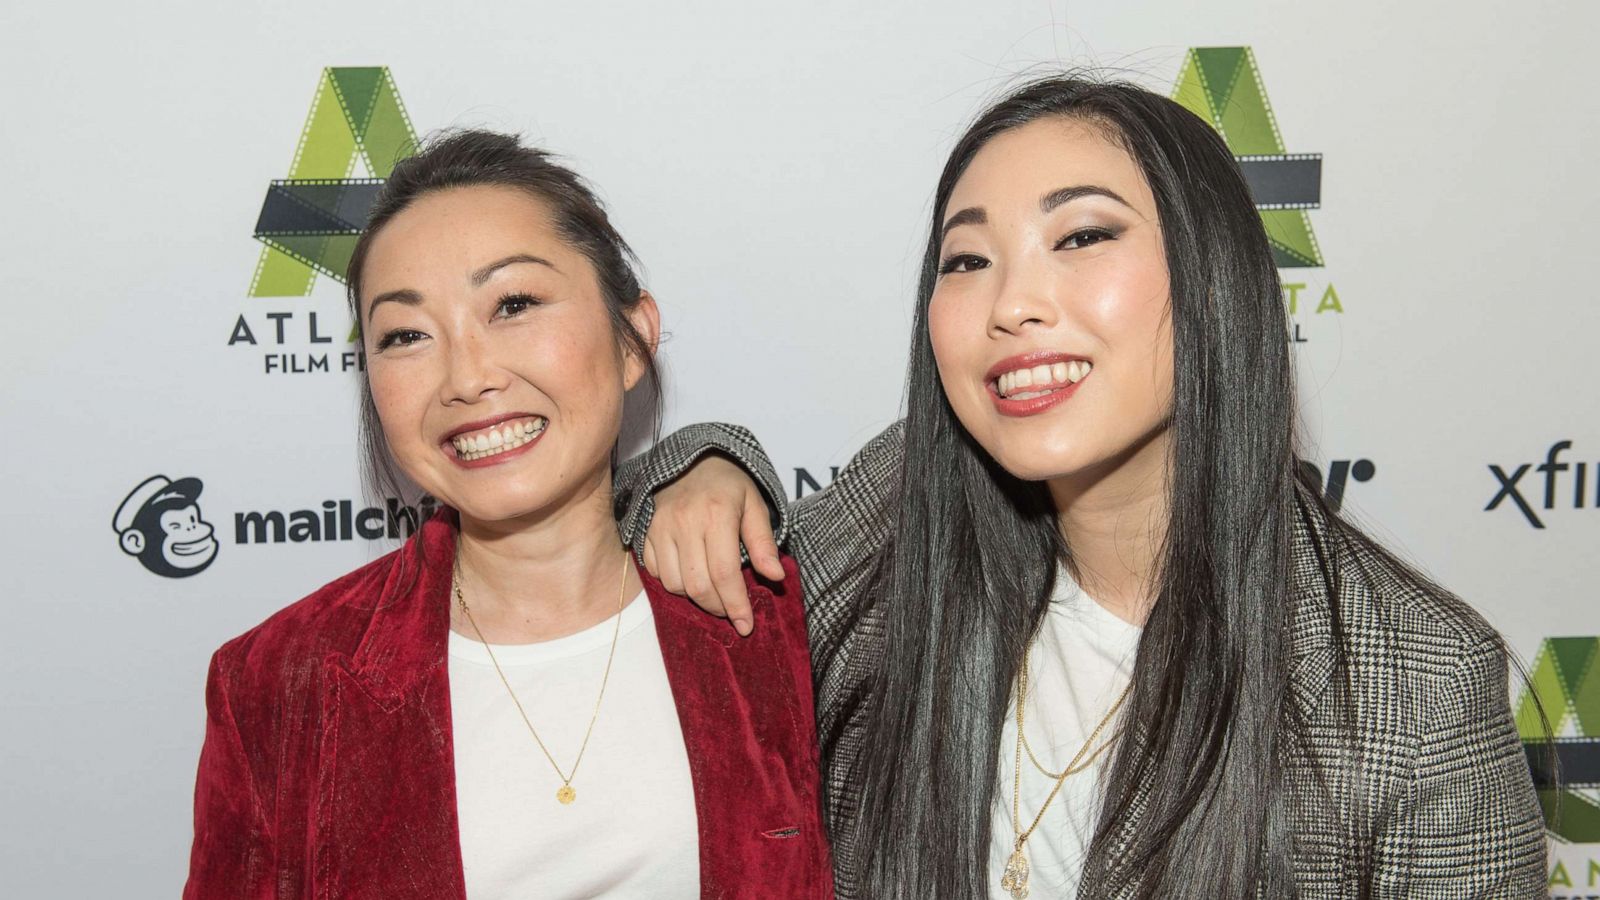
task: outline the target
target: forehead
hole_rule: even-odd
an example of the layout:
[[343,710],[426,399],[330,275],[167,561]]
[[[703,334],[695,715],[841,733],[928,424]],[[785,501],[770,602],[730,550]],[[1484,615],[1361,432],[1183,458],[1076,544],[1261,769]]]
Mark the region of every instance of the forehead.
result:
[[526,191],[502,186],[472,186],[436,191],[423,195],[387,222],[372,239],[362,273],[362,294],[369,296],[399,287],[422,288],[429,282],[458,282],[487,263],[518,253],[530,253],[549,260],[564,272],[571,272],[579,256],[558,234],[550,204]]
[[1145,214],[1154,216],[1154,198],[1136,162],[1105,126],[1076,119],[1052,117],[1028,123],[997,135],[978,151],[956,185],[947,204],[947,213],[975,206],[990,208],[1024,203],[1037,212],[1040,197],[1062,187],[1093,185],[1109,188]]

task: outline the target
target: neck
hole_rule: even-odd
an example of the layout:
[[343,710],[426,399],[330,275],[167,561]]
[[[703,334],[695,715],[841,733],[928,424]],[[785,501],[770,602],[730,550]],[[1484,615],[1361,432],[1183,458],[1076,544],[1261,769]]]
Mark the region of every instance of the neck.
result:
[[506,521],[484,521],[461,512],[458,557],[460,588],[471,611],[470,621],[452,601],[452,628],[464,636],[477,639],[474,622],[488,643],[529,643],[550,640],[581,631],[617,614],[619,590],[625,599],[638,591],[638,573],[625,562],[628,555],[618,536],[611,510],[611,482],[608,470],[558,506]]
[[1059,526],[1070,550],[1075,577],[1088,595],[1124,621],[1143,626],[1154,598],[1168,519],[1169,461],[1169,432],[1164,426],[1116,458],[1087,471],[1048,482],[1058,514]]

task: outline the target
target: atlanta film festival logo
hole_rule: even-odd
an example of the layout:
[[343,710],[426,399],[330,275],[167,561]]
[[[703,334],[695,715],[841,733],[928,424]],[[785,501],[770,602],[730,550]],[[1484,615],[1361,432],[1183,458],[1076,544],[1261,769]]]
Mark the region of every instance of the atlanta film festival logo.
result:
[[171,578],[188,577],[204,571],[215,560],[219,547],[213,526],[204,519],[197,502],[204,485],[197,478],[182,478],[175,481],[158,474],[143,481],[125,497],[114,515],[113,524],[121,549],[138,560],[150,573]]

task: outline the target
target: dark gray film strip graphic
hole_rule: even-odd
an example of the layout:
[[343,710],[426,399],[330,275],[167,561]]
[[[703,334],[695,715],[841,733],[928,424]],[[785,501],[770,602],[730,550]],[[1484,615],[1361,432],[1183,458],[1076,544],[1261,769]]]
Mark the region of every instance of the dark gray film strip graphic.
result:
[[1314,209],[1320,207],[1322,154],[1274,154],[1270,155],[1251,155],[1235,157],[1251,190],[1257,208],[1262,210],[1283,209]]

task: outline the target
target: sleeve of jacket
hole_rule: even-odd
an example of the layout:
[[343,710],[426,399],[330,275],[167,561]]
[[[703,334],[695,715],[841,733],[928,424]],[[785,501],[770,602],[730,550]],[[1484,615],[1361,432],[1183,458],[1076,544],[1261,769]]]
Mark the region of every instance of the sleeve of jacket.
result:
[[739,464],[761,489],[773,514],[774,533],[780,545],[784,543],[789,525],[783,484],[760,444],[748,430],[740,426],[720,423],[700,423],[682,428],[669,435],[649,450],[623,462],[614,473],[614,510],[623,539],[641,560],[644,542],[654,510],[654,494],[680,476],[705,454],[715,452],[723,454]]
[[745,428],[720,424],[692,425],[673,433],[649,452],[624,463],[617,472],[617,509],[625,540],[639,553],[654,510],[653,493],[686,471],[704,452],[722,452],[740,464],[760,487],[772,506],[777,540],[799,564],[807,608],[851,603],[867,572],[867,566],[888,540],[900,478],[904,444],[904,422],[897,421],[867,443],[826,487],[792,504],[786,503],[782,484],[760,445]]
[[1492,636],[1467,650],[1426,707],[1430,716],[1421,737],[1413,777],[1388,828],[1387,853],[1380,855],[1378,896],[1415,898],[1545,898],[1547,846],[1541,811],[1509,704],[1505,650],[1498,636]]
[[207,724],[200,759],[195,794],[194,833],[188,881],[183,894],[184,900],[210,900],[216,898],[265,898],[273,896],[271,873],[271,837],[231,706],[226,672],[223,663],[225,648],[213,656],[206,688]]
[[814,627],[830,627],[835,613],[841,615],[856,602],[871,572],[870,565],[890,539],[900,486],[904,452],[904,420],[898,420],[868,442],[826,487],[790,505],[788,551],[799,564],[803,589]]

